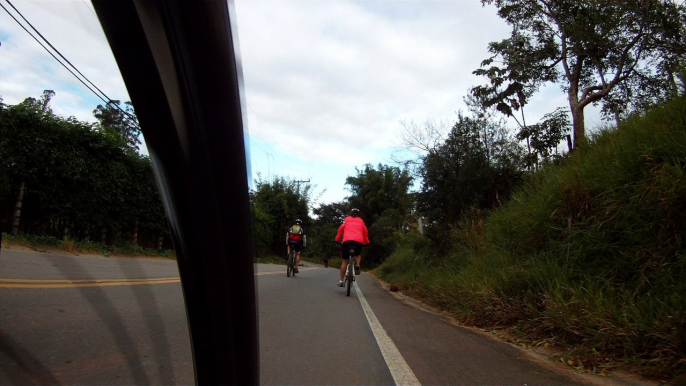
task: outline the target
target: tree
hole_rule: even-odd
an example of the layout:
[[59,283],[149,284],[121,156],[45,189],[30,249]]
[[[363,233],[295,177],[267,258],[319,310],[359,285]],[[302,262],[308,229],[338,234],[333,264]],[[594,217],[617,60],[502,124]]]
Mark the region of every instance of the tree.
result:
[[366,259],[364,264],[375,265],[380,263],[393,252],[393,243],[389,242],[394,232],[399,230],[403,227],[405,220],[411,209],[413,200],[409,192],[413,179],[407,170],[380,164],[375,169],[372,165],[366,164],[363,170],[356,169],[358,175],[347,177],[346,182],[352,194],[348,198],[348,211],[353,208],[359,209],[368,229],[371,245],[367,248],[369,259]]
[[376,169],[368,163],[363,170],[356,169],[357,175],[347,177],[345,182],[352,194],[348,199],[351,208],[358,208],[364,216],[368,226],[374,222],[386,209],[396,209],[403,213],[407,213],[411,205],[411,198],[408,193],[413,180],[408,171],[397,167],[379,164]]
[[412,121],[409,122],[401,121],[400,143],[392,157],[393,162],[401,166],[405,169],[414,177],[419,177],[419,168],[423,161],[424,156],[435,149],[445,138],[446,133],[449,131],[449,124],[443,121],[437,122],[431,119],[427,119],[423,124],[419,125]]
[[[482,63],[482,67],[490,65],[497,59],[501,60],[507,70],[494,66],[476,71],[483,75],[493,70],[507,76],[503,77],[504,94],[500,96],[506,104],[510,104],[546,82],[559,83],[566,92],[573,122],[574,148],[585,139],[584,108],[590,104],[604,103],[605,109],[616,110],[620,100],[627,106],[632,101],[628,98],[636,95],[643,85],[663,84],[667,90],[675,81],[673,69],[686,52],[686,6],[667,0],[642,0],[630,1],[604,0],[588,1],[566,0],[553,1],[547,0],[482,0],[482,4],[494,4],[498,9],[498,14],[512,26],[512,33],[509,39],[489,44],[489,51],[494,55]],[[661,95],[651,95],[655,99],[660,99]]]
[[50,164],[49,160],[53,155],[55,151],[50,145],[54,133],[51,129],[58,122],[58,118],[53,115],[49,105],[51,99],[55,93],[51,90],[45,90],[40,99],[28,98],[19,104],[12,106],[4,106],[0,110],[0,146],[2,156],[0,161],[4,170],[3,175],[5,190],[14,182],[18,185],[12,221],[11,234],[16,235],[18,231],[24,197],[27,187],[31,189],[32,185],[38,182],[43,168]]
[[318,207],[313,209],[313,213],[317,218],[317,222],[321,224],[329,224],[333,225],[337,227],[342,224],[347,215],[349,211],[348,205],[345,201],[336,202],[327,204],[322,204]]
[[[564,113],[559,109],[545,116],[538,123],[533,125],[527,124],[525,112],[525,107],[530,99],[545,81],[554,81],[554,68],[537,68],[530,65],[536,59],[526,54],[532,50],[529,40],[524,36],[515,34],[510,38],[498,43],[491,43],[491,52],[498,52],[502,59],[502,67],[494,65],[486,69],[481,68],[472,73],[483,76],[489,80],[489,85],[484,85],[473,87],[465,101],[472,111],[487,115],[492,108],[514,120],[519,129],[517,139],[525,141],[527,147],[529,168],[538,168],[540,158],[546,161],[569,130],[569,122]],[[482,67],[493,63],[493,58],[482,61]]]
[[433,229],[435,237],[441,237],[444,230],[457,223],[469,208],[490,209],[501,205],[503,199],[509,195],[520,180],[524,159],[521,148],[509,135],[502,122],[490,120],[483,116],[469,116],[459,113],[457,121],[443,143],[425,157],[421,168],[422,188],[417,200],[419,212],[427,221],[427,228]]
[[52,99],[56,93],[52,90],[44,90],[43,93],[39,99],[36,99],[32,97],[26,98],[22,103],[25,105],[31,106],[43,114],[52,114],[52,111],[49,105]]
[[[150,160],[127,147],[123,138],[110,132],[94,129],[92,124],[79,121],[72,117],[67,119],[54,115],[49,108],[50,99],[55,93],[47,90],[40,99],[28,98],[20,104],[9,106],[0,103],[0,187],[3,223],[9,218],[15,220],[14,232],[21,230],[28,233],[79,238],[90,238],[110,234],[106,242],[121,240],[121,234],[127,235],[123,239],[129,241],[136,224],[140,225],[142,233],[148,232],[148,241],[155,237],[159,246],[159,237],[168,233],[168,225],[154,181]],[[4,197],[16,196],[16,205]],[[21,213],[17,210],[22,200]],[[21,227],[19,227],[19,212],[21,216]]]
[[525,140],[527,145],[528,153],[528,163],[530,167],[535,166],[538,171],[538,163],[539,159],[549,161],[557,150],[557,146],[564,138],[570,125],[567,114],[563,109],[559,108],[553,112],[546,114],[537,124],[531,125],[522,125],[516,137],[519,140]]
[[340,247],[332,242],[340,226],[349,212],[349,204],[345,201],[341,201],[327,204],[322,204],[313,209],[313,213],[316,217],[313,226],[308,229],[308,245],[307,249],[315,255],[328,258],[340,256]]
[[311,223],[309,212],[311,196],[311,187],[308,183],[301,185],[294,180],[281,177],[276,177],[271,181],[264,180],[259,177],[255,182],[255,189],[250,192],[250,199],[253,217],[253,226],[256,231],[256,250],[262,253],[272,253],[278,255],[284,254],[286,232],[296,219],[301,219],[306,231]]
[[134,149],[138,149],[138,145],[142,143],[138,138],[141,132],[136,115],[131,102],[125,102],[123,109],[119,100],[112,100],[106,106],[98,105],[93,112],[94,116],[99,122],[100,129],[106,132],[114,133],[124,139],[127,147]]

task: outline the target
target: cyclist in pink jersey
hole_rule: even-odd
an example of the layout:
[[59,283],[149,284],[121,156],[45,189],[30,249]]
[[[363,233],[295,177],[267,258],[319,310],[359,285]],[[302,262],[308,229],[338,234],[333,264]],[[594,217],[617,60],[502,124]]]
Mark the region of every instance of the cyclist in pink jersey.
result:
[[354,257],[355,261],[355,276],[360,274],[361,251],[363,246],[369,244],[368,231],[364,221],[359,217],[360,211],[357,209],[352,209],[349,216],[344,220],[343,224],[339,227],[338,232],[335,238],[335,242],[343,242],[341,253],[342,257],[342,262],[340,272],[340,279],[338,286],[343,287],[344,283],[343,279],[348,265],[348,254],[350,249],[354,249],[355,253]]

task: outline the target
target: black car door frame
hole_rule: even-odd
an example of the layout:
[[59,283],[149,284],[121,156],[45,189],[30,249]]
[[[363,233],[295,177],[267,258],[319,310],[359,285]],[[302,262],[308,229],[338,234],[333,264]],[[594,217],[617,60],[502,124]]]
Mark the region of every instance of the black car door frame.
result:
[[242,79],[235,38],[235,13],[232,2],[182,0],[135,1],[94,0],[93,4],[121,72],[147,144],[157,182],[171,226],[189,323],[196,384],[250,385],[259,383],[259,362],[256,294],[251,237],[247,168],[242,109]]

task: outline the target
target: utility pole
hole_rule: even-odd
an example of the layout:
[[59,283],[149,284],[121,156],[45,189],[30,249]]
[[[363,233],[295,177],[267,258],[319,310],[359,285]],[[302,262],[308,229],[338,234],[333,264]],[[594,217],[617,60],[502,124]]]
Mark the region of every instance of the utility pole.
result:
[[310,179],[306,180],[297,180],[293,181],[297,184],[297,188],[298,196],[300,196],[299,186],[301,182],[304,183],[308,183],[312,180]]

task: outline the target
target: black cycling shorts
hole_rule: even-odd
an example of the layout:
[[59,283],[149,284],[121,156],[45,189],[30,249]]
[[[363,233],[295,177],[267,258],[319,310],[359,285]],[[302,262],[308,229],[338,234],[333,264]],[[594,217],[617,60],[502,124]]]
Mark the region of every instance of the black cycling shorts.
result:
[[294,250],[297,252],[299,252],[302,250],[303,246],[303,245],[302,241],[289,241],[289,246]]
[[350,249],[354,249],[355,253],[354,252],[354,256],[360,256],[363,245],[362,243],[355,241],[347,241],[342,244],[341,255],[343,260],[347,260],[349,256],[349,253]]

